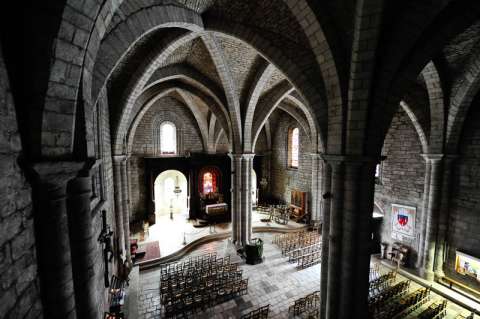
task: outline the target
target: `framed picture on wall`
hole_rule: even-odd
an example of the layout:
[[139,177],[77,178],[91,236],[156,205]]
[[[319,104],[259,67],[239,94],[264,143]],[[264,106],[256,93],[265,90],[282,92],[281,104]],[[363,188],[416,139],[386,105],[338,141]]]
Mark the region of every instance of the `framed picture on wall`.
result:
[[392,204],[392,236],[398,239],[398,235],[411,237],[415,237],[415,225],[416,211],[416,207],[407,206],[398,204]]
[[456,250],[455,270],[456,272],[473,278],[480,282],[480,259],[466,254]]

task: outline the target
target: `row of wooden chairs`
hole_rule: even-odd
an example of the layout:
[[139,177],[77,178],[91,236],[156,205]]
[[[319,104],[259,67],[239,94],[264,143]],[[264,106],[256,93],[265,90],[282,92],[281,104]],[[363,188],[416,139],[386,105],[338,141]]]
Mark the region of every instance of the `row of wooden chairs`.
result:
[[197,271],[202,271],[206,269],[216,268],[216,267],[230,264],[230,256],[219,258],[214,254],[209,254],[208,258],[188,260],[180,263],[173,263],[162,265],[160,269],[162,277],[167,277],[170,275],[177,275],[181,273],[188,273]]
[[317,264],[321,262],[322,253],[321,250],[316,251],[311,253],[305,254],[298,259],[297,262],[297,268],[300,269],[304,269]]
[[321,251],[321,242],[318,242],[311,245],[295,249],[291,251],[286,254],[288,257],[288,261],[291,263],[295,263],[300,258],[304,255],[311,253],[318,252],[316,251]]
[[369,281],[371,282],[375,280],[380,277],[379,266],[379,264],[378,263],[374,263],[370,265]]
[[438,319],[446,317],[446,313],[447,301],[445,300],[442,301],[433,303],[418,316],[419,319]]
[[184,294],[181,296],[176,296],[165,304],[164,303],[165,315],[166,318],[187,318],[199,312],[204,311],[208,308],[227,301],[237,296],[246,294],[248,289],[248,279],[242,279],[242,280],[231,283],[223,289],[215,290],[203,290],[193,294]]
[[369,308],[371,313],[375,313],[380,310],[386,305],[395,297],[400,296],[404,294],[408,291],[410,285],[410,281],[403,281],[399,283],[387,288],[379,294],[369,298]]
[[300,315],[308,313],[316,309],[319,309],[320,305],[320,291],[316,291],[314,292],[309,294],[302,298],[300,298],[294,301],[294,304],[289,307],[289,314],[293,316],[300,316]]
[[268,303],[268,305],[261,307],[250,312],[242,316],[241,315],[241,319],[267,319],[269,314],[269,309],[270,305]]
[[321,242],[321,237],[318,233],[314,232],[298,232],[296,236],[288,237],[280,240],[276,242],[277,246],[281,249],[282,255],[286,255],[292,251],[297,249],[306,247]]
[[293,239],[297,238],[306,234],[307,233],[306,229],[301,231],[290,233],[286,233],[275,235],[272,241],[273,244],[277,244],[278,245],[283,242]]
[[248,288],[248,279],[243,279],[243,271],[238,269],[238,264],[231,263],[230,256],[223,258],[219,258],[214,254],[206,254],[208,255],[199,256],[177,264],[169,264],[161,267],[160,288],[160,299],[165,312],[165,317],[169,318],[178,317],[187,317],[207,308],[231,299],[239,295],[247,294]]
[[396,296],[390,299],[389,302],[385,303],[381,309],[377,308],[376,313],[372,314],[374,319],[398,319],[406,317],[414,311],[418,309],[424,304],[428,301],[430,290],[427,288],[420,288],[413,292],[399,296]]
[[397,272],[392,271],[385,274],[381,275],[375,279],[371,280],[369,286],[369,298],[373,298],[374,296],[378,295],[386,289],[392,286],[395,281]]

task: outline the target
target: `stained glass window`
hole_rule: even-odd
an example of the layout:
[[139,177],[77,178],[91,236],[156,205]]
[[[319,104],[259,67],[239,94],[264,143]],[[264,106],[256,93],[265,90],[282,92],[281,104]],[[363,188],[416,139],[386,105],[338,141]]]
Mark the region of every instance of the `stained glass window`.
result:
[[299,164],[299,130],[298,128],[294,128],[290,130],[289,143],[289,151],[290,167],[298,168]]
[[203,193],[206,194],[214,191],[213,177],[211,172],[205,172],[203,176]]
[[176,128],[174,124],[170,122],[164,122],[161,124],[160,135],[161,139],[160,140],[160,145],[161,153],[164,154],[176,154]]

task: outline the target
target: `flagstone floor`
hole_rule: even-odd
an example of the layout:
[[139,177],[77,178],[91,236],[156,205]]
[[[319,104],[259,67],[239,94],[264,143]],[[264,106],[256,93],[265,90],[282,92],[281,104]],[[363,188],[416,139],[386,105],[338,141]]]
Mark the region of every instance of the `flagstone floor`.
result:
[[[272,243],[274,234],[268,233],[259,233],[253,235],[264,240],[264,262],[256,265],[247,265],[241,258],[236,255],[234,247],[226,240],[212,242],[201,246],[188,256],[192,256],[216,252],[218,257],[230,255],[232,262],[238,262],[245,278],[249,278],[248,294],[216,306],[203,313],[199,314],[196,318],[238,318],[243,314],[270,303],[270,311],[269,318],[285,318],[289,306],[297,299],[320,289],[320,266],[318,265],[302,270],[297,270],[294,264],[288,263],[287,258],[283,257],[280,250]],[[140,277],[139,310],[139,318],[162,318],[159,292],[160,278],[160,269],[141,271]]]
[[[237,255],[233,246],[226,240],[217,241],[202,245],[183,259],[193,256],[216,252],[218,257],[230,255],[232,262],[238,262],[245,278],[249,278],[248,294],[216,306],[203,313],[198,314],[195,318],[205,319],[216,318],[238,318],[242,315],[260,307],[270,304],[270,311],[269,318],[288,318],[288,307],[293,304],[295,300],[320,289],[320,264],[303,270],[297,270],[294,264],[288,263],[287,258],[283,257],[280,250],[271,242],[275,234],[269,233],[258,233],[254,235],[264,240],[264,262],[256,265],[248,265]],[[141,271],[140,276],[140,283],[138,297],[139,318],[143,319],[158,318],[163,318],[159,292],[160,280],[160,269]],[[458,315],[467,316],[470,312],[452,302],[448,302],[446,319],[459,318]],[[443,299],[432,291],[429,302],[404,319],[417,318],[418,314],[434,302]],[[385,273],[392,270],[372,257],[372,262],[379,264],[379,274]],[[421,287],[418,283],[411,281],[409,292]],[[397,281],[409,280],[405,277],[398,274]],[[475,316],[475,319],[480,319],[480,316]]]

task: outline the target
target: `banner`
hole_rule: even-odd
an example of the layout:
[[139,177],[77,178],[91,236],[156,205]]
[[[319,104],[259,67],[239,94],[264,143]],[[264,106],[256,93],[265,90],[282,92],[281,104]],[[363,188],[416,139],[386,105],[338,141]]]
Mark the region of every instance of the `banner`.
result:
[[392,204],[392,237],[397,238],[399,233],[404,236],[415,237],[415,226],[416,208],[414,207],[407,206],[395,204]]

